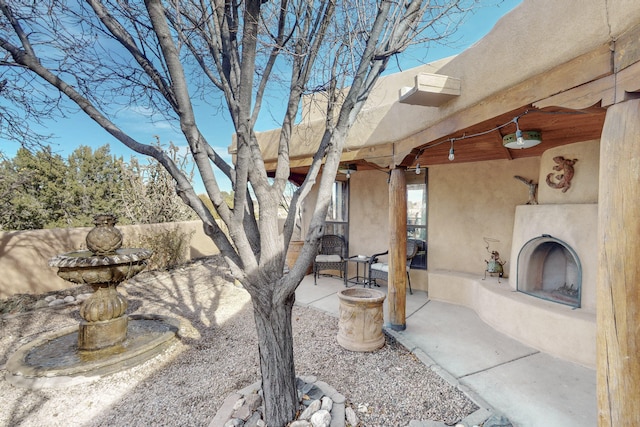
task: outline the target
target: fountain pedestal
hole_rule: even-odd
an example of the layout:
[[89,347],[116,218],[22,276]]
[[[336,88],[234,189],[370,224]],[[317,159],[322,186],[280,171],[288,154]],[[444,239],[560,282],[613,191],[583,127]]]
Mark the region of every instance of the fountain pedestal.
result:
[[113,346],[122,342],[126,339],[127,334],[128,318],[126,315],[115,319],[99,322],[88,322],[84,321],[79,324],[78,345],[79,350],[91,351]]
[[93,295],[84,302],[80,310],[80,315],[84,320],[79,324],[78,345],[79,350],[96,350],[122,343],[126,338],[127,332],[128,318],[125,314],[128,304],[126,298],[117,292],[115,286],[111,285],[96,288]]
[[86,351],[97,350],[115,345],[125,341],[127,334],[128,318],[125,314],[128,304],[126,298],[116,291],[115,286],[110,285],[105,287],[99,287],[95,289],[94,294],[84,302],[80,310],[80,315],[84,320],[79,324],[78,343],[78,349]]

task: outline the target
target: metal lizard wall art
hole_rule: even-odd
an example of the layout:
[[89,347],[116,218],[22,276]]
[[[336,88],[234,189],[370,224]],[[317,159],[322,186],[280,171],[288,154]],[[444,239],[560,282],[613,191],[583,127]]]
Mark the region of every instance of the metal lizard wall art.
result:
[[[575,173],[573,166],[574,166],[578,159],[566,159],[562,156],[557,156],[552,159],[557,163],[553,168],[554,171],[563,172],[556,174],[553,172],[547,175],[546,182],[550,188],[561,189],[564,194],[571,186],[571,181]],[[559,182],[554,182],[554,178]]]

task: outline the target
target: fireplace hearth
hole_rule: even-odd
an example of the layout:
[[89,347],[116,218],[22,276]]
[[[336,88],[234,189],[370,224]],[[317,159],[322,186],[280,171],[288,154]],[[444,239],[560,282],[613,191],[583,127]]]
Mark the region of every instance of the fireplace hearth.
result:
[[564,242],[547,234],[534,238],[524,244],[518,256],[517,267],[517,290],[529,295],[576,308],[581,307],[581,292],[582,270],[579,258],[574,250]]

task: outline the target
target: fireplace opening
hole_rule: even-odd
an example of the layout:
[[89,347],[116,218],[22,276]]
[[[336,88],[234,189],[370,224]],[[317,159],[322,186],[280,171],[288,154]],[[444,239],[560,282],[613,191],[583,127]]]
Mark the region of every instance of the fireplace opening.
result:
[[579,308],[581,303],[581,290],[582,270],[578,256],[570,246],[560,240],[548,235],[543,235],[527,242],[522,248],[518,256],[517,273],[517,290],[530,295],[547,300]]

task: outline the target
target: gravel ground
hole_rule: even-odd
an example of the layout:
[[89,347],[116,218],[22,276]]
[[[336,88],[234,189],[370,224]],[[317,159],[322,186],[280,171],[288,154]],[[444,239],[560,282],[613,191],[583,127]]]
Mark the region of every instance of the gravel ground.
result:
[[[159,356],[139,366],[104,377],[95,382],[63,388],[32,390],[17,388],[4,380],[4,364],[16,349],[41,334],[76,324],[79,319],[78,306],[40,309],[24,313],[3,315],[0,322],[0,426],[207,426],[226,396],[260,379],[256,335],[249,296],[243,289],[234,285],[218,258],[196,262],[169,272],[144,272],[120,288],[128,293],[130,314],[145,313],[168,315],[181,320],[182,339]],[[363,426],[407,426],[411,420],[432,420],[453,424],[478,408],[462,393],[448,384],[389,336],[383,349],[370,353],[349,352],[337,344],[338,319],[310,308],[295,307],[293,317],[296,372],[300,375],[314,375],[344,395],[356,411]]]

